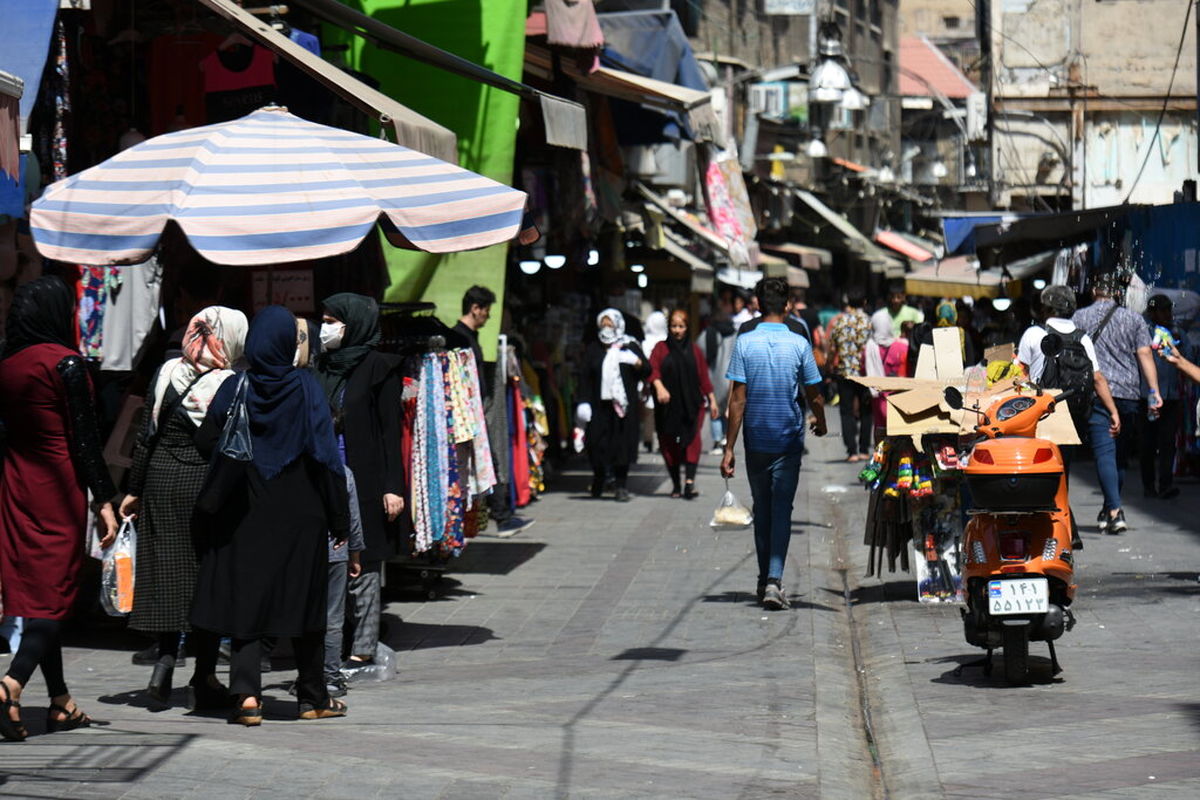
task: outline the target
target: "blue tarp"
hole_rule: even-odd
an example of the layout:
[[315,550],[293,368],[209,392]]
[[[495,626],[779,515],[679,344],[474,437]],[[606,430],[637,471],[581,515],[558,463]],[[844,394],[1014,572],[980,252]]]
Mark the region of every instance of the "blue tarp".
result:
[[990,216],[972,216],[961,217],[943,217],[942,223],[947,255],[959,255],[975,253],[975,227],[979,225],[999,224],[1003,219],[1002,215]]
[[[1149,206],[1131,208],[1122,221],[1099,233],[1106,252],[1124,254],[1146,284],[1159,287],[1200,290],[1200,203],[1177,203],[1172,205]],[[1102,264],[1108,269],[1116,264]]]
[[[674,11],[662,11],[597,14],[606,42],[600,58],[604,65],[654,79],[701,91],[709,88],[682,27]],[[624,145],[647,144],[693,137],[684,117],[677,114],[666,114],[619,100],[612,100],[619,141]]]
[[22,0],[18,3],[4,3],[3,22],[0,26],[0,70],[16,75],[24,81],[24,92],[19,104],[19,113],[24,127],[36,100],[43,70],[49,51],[53,25],[59,4],[58,0]]

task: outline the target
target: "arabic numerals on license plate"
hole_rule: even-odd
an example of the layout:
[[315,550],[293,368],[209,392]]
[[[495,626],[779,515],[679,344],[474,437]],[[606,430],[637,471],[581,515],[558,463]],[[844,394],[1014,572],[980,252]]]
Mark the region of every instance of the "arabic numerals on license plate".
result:
[[1045,578],[997,580],[990,581],[988,587],[989,609],[991,614],[996,615],[1043,613],[1048,609],[1048,584]]

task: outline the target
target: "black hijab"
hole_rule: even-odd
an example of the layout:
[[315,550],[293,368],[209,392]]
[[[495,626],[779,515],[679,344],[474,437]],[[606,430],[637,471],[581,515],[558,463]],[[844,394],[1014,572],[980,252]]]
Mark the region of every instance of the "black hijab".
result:
[[[311,372],[293,367],[297,344],[297,328],[295,318],[285,307],[275,305],[266,307],[253,318],[246,341],[245,354],[248,362],[246,400],[253,450],[253,464],[264,479],[271,479],[302,455],[307,454],[337,474],[344,474],[330,413],[320,388]],[[223,415],[232,401],[240,375],[233,375],[224,382],[210,408],[209,414]]]
[[677,340],[673,335],[669,335],[666,341],[668,352],[660,367],[661,379],[671,398],[666,406],[656,405],[658,429],[663,436],[685,448],[691,444],[697,432],[696,420],[702,405],[702,398],[692,339],[687,336]]
[[345,330],[341,346],[337,349],[323,352],[317,361],[317,374],[331,406],[341,408],[343,390],[352,372],[380,342],[379,308],[376,301],[364,295],[349,293],[339,293],[328,298],[323,305],[325,313],[345,323]]
[[28,347],[38,344],[49,343],[58,344],[73,350],[75,298],[69,287],[57,276],[43,276],[21,286],[16,290],[6,325],[6,340],[1,358],[7,358]]

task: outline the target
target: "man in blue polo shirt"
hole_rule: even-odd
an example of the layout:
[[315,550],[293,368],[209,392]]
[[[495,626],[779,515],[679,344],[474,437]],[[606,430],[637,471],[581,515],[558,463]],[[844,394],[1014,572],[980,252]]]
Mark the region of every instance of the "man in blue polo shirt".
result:
[[788,284],[781,278],[767,278],[759,282],[755,292],[764,321],[753,330],[738,336],[726,376],[732,383],[729,404],[729,427],[721,470],[725,478],[734,477],[734,446],[744,422],[746,433],[746,464],[753,504],[755,539],[759,567],[757,597],[766,609],[788,609],[789,605],[781,584],[784,564],[791,535],[791,516],[804,447],[805,415],[800,399],[803,390],[815,421],[811,429],[818,436],[825,436],[826,428],[820,375],[809,342],[791,332],[784,322],[788,301]]

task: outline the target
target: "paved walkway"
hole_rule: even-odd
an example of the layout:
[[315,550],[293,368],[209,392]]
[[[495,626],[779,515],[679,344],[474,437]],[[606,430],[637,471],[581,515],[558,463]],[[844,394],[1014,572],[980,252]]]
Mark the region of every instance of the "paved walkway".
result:
[[[386,639],[400,654],[397,680],[354,687],[347,719],[298,723],[280,671],[269,675],[267,722],[255,730],[175,709],[151,714],[139,698],[150,669],[130,666],[129,653],[143,644],[112,624],[76,634],[69,652],[68,677],[86,709],[108,725],[0,747],[0,796],[98,798],[742,798],[1183,797],[1200,791],[1200,720],[1194,647],[1200,627],[1196,486],[1187,487],[1193,499],[1129,512],[1130,534],[1105,538],[1086,528],[1078,626],[1059,650],[1066,672],[1058,681],[1017,689],[979,675],[952,677],[953,667],[978,653],[963,643],[956,609],[920,607],[907,575],[864,580],[866,549],[860,545],[865,499],[833,436],[810,444],[796,510],[786,584],[794,609],[770,614],[754,606],[754,546],[749,532],[715,533],[707,524],[722,487],[715,457],[704,457],[696,502],[669,499],[653,464],[640,467],[632,485],[640,495],[629,505],[587,499],[583,473],[568,473],[556,491],[528,510],[537,525],[513,539],[477,538],[431,601],[394,571],[387,589]],[[25,712],[34,732],[40,731],[37,678]],[[744,477],[732,485],[748,501]]]

